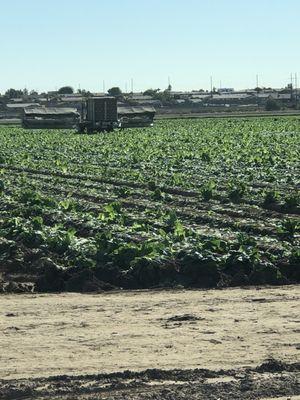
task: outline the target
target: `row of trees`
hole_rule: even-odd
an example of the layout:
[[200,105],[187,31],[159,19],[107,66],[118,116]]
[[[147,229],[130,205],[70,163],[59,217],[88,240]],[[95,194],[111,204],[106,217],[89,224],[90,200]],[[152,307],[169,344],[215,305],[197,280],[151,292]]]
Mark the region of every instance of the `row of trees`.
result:
[[[25,96],[34,96],[39,94],[38,92],[34,90],[28,91],[28,89],[18,89],[10,88],[5,92],[4,96],[10,99],[19,98]],[[69,86],[66,86],[59,89],[58,93],[63,94],[70,94],[74,93],[73,88]]]
[[[159,88],[155,89],[150,89],[146,90],[143,94],[152,97],[153,99],[161,101],[163,104],[166,103],[172,104],[174,101],[174,96],[171,96],[171,85],[165,90],[161,91]],[[31,95],[32,96],[39,94],[35,91],[28,91],[27,89],[21,90],[11,88],[5,92],[5,97],[9,99],[19,98],[25,96]],[[265,105],[265,110],[271,111],[280,110],[282,105],[277,101],[272,99],[268,99]],[[113,87],[108,90],[108,94],[112,96],[120,98],[124,95],[119,87]],[[58,90],[58,94],[74,94],[74,89],[70,86],[63,86]],[[77,92],[84,96],[88,96],[92,94],[88,91],[82,89]]]
[[[12,99],[30,95],[38,95],[38,92],[33,90],[29,92],[27,89],[16,89],[10,88],[5,92],[4,96]],[[149,89],[144,92],[144,95],[149,95],[157,99],[161,99],[170,96],[171,86],[169,88],[162,92],[158,89]],[[74,94],[75,92],[72,86],[63,86],[56,92],[59,94]],[[117,97],[124,95],[119,87],[111,87],[107,92],[109,95]],[[84,89],[78,89],[78,93],[85,95],[91,94],[92,93]]]
[[[23,89],[18,89],[10,88],[5,92],[4,96],[10,99],[19,98],[25,96],[29,96],[38,95],[38,92],[33,90],[29,92],[26,88],[22,90]],[[56,92],[59,94],[74,94],[75,92],[72,86],[63,86]],[[108,94],[112,95],[113,96],[121,96],[122,92],[120,88],[118,87],[114,87],[108,90]],[[79,93],[83,95],[89,95],[92,93],[84,89],[79,89],[78,92]]]
[[4,96],[11,99],[35,94],[37,92],[33,91],[29,92],[28,91],[27,89],[21,90],[10,88],[5,92]]

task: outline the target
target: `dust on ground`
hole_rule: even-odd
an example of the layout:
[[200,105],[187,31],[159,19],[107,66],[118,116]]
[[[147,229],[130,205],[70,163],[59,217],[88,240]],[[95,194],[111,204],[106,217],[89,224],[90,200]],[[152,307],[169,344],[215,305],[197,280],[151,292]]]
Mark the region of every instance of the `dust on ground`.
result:
[[[282,396],[295,400],[300,393],[299,375],[300,367],[300,321],[299,308],[300,286],[283,286],[285,287],[213,290],[141,291],[92,294],[52,294],[4,295],[0,297],[0,332],[1,338],[0,367],[0,399],[31,398],[72,399],[76,392],[76,399],[179,399],[184,398],[197,399],[258,398],[265,399]],[[267,358],[274,361],[265,364]]]

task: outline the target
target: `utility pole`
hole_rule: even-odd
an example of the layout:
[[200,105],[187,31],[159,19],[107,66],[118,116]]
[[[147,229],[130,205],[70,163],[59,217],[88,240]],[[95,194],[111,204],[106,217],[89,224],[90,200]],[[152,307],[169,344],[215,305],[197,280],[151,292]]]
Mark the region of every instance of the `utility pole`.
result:
[[292,72],[290,76],[291,82],[291,101],[293,101],[293,76]]
[[295,73],[295,104],[297,110],[298,107],[298,95],[297,80],[297,73]]
[[257,108],[259,109],[260,104],[259,93],[259,76],[260,75],[256,74],[256,87],[257,103]]
[[171,91],[171,83],[170,76],[168,76],[168,91]]
[[103,92],[105,95],[105,81],[103,79]]
[[132,77],[131,79],[131,91],[133,94],[134,86],[134,82]]
[[210,87],[211,91],[210,89],[211,93],[211,97],[213,97],[213,78],[214,77],[210,76]]

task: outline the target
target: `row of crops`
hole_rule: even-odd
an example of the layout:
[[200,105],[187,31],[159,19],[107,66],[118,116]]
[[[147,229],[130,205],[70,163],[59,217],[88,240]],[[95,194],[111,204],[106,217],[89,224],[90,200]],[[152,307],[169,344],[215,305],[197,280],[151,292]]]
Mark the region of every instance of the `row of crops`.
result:
[[20,128],[0,127],[0,268],[4,290],[9,290],[13,282],[34,282],[36,289],[41,291],[109,289],[113,287],[138,288],[181,286],[188,287],[215,287],[256,284],[281,284],[300,281],[299,195],[300,175],[300,119],[292,117],[286,118],[180,120],[158,122],[153,129],[133,129],[108,134],[88,135],[77,135],[70,131],[27,131]]

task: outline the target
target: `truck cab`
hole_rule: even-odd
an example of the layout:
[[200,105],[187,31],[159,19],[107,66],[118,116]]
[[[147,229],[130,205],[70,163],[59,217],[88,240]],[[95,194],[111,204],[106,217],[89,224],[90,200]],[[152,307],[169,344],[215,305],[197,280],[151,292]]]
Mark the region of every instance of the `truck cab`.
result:
[[105,132],[103,131],[111,132],[116,128],[120,126],[118,119],[117,99],[114,97],[110,97],[91,97],[87,99],[82,108],[81,116],[78,129],[80,133],[88,132],[86,133],[99,132]]

